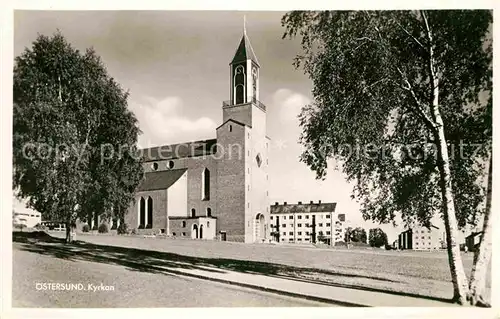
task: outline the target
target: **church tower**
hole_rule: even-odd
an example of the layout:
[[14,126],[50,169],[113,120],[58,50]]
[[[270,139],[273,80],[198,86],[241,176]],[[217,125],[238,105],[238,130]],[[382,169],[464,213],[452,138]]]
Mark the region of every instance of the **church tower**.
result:
[[234,241],[255,242],[261,242],[270,238],[268,188],[268,159],[269,139],[266,132],[266,107],[259,99],[259,88],[260,66],[244,26],[243,34],[235,53],[229,65],[229,100],[223,102],[222,108],[223,118],[223,124],[217,128],[218,159],[217,170],[217,229],[223,239]]

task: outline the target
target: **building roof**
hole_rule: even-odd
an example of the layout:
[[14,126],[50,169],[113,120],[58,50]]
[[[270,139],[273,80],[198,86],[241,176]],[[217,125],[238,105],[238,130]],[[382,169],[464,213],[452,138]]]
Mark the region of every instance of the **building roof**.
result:
[[168,216],[168,219],[173,220],[184,220],[195,219],[204,218],[217,219],[216,217],[212,216],[197,216],[193,217],[189,216]]
[[141,151],[145,162],[170,159],[182,158],[200,156],[214,154],[216,153],[217,139],[210,139],[208,140],[203,140],[169,145],[165,145],[151,148],[142,149]]
[[169,170],[145,173],[144,177],[138,187],[136,191],[138,192],[143,191],[147,191],[167,189],[177,181],[184,173],[188,169],[176,169],[174,170]]
[[252,126],[251,125],[247,125],[243,123],[236,120],[229,118],[231,119],[226,120],[226,121],[216,128],[216,130],[217,130],[223,126],[228,122],[232,122],[241,126],[246,126],[250,128],[252,128]]
[[304,204],[300,203],[298,204],[288,204],[278,205],[280,204],[271,205],[270,212],[272,214],[288,213],[292,214],[299,213],[304,213],[327,212],[334,212],[336,207],[336,203],[314,203]]
[[237,63],[239,62],[243,62],[249,59],[253,61],[255,63],[260,67],[260,65],[258,61],[251,45],[248,37],[245,31],[242,37],[242,38],[234,56],[231,62],[231,64]]

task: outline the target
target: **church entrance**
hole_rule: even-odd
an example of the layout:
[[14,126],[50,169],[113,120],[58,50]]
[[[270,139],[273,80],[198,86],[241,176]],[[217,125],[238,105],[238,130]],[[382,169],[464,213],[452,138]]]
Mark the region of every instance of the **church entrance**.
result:
[[202,239],[203,239],[203,225],[200,225],[199,228],[199,238]]
[[254,221],[254,241],[257,242],[261,242],[265,237],[265,219],[263,214],[259,213],[258,213],[255,220]]
[[191,235],[192,239],[197,239],[198,237],[198,227],[195,223],[193,226]]

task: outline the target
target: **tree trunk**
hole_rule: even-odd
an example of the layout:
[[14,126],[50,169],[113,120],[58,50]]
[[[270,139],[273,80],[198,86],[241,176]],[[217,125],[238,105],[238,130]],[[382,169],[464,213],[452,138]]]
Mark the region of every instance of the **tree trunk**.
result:
[[492,156],[491,154],[489,167],[486,200],[486,207],[483,224],[483,231],[478,249],[475,253],[473,266],[471,274],[470,285],[469,300],[472,305],[483,306],[490,306],[488,302],[484,299],[484,294],[486,282],[486,277],[491,258],[492,238],[492,226],[490,218],[492,194]]
[[72,223],[70,222],[66,222],[66,243],[72,243],[73,239],[72,232]]
[[440,183],[443,205],[443,217],[445,226],[448,257],[453,285],[454,294],[453,301],[463,305],[466,303],[469,289],[460,253],[460,247],[457,242],[457,238],[459,233],[455,210],[452,186],[449,158],[447,146],[447,142],[445,137],[443,121],[438,106],[438,92],[435,92],[433,106],[435,119],[437,126],[436,138],[438,145],[438,156],[437,163],[440,174]]
[[450,269],[453,286],[453,301],[463,305],[467,302],[469,288],[460,253],[460,248],[457,243],[457,239],[459,232],[455,209],[452,186],[452,182],[448,149],[443,120],[441,114],[439,107],[439,78],[434,55],[434,49],[433,36],[426,15],[424,11],[420,11],[425,26],[428,43],[428,66],[431,94],[430,104],[435,125],[433,131],[436,141],[438,150],[437,165],[440,175],[440,185],[442,198],[443,212],[443,218],[445,226],[447,249]]

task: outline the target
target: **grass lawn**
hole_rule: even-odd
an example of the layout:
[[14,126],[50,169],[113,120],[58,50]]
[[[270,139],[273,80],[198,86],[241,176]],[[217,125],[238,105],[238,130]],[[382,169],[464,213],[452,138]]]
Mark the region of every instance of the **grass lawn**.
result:
[[[341,249],[325,249],[303,246],[286,246],[263,244],[247,244],[226,242],[149,238],[126,236],[103,236],[79,235],[77,239],[86,242],[87,251],[94,250],[95,253],[139,260],[145,265],[158,265],[163,262],[174,261],[194,265],[200,265],[236,271],[257,273],[272,276],[281,276],[339,286],[360,289],[365,289],[442,299],[452,298],[452,286],[446,251],[421,252],[411,251],[406,252],[362,249],[351,250]],[[463,254],[464,266],[468,275],[472,267],[472,254]],[[491,287],[491,271],[488,272],[487,287]]]

